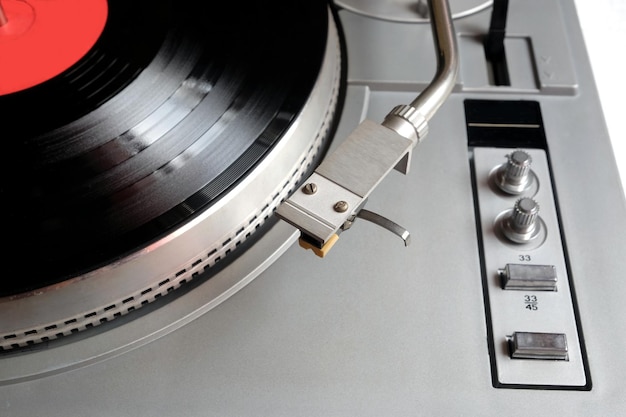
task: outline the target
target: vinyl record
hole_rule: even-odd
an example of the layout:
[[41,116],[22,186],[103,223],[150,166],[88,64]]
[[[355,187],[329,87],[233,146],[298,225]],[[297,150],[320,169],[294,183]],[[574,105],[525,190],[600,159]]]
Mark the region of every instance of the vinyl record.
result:
[[1,131],[5,162],[2,166],[1,196],[9,272],[3,276],[0,294],[4,296],[28,291],[62,281],[107,264],[171,232],[220,199],[251,170],[278,141],[300,111],[314,85],[321,64],[327,32],[327,4],[323,1],[294,2],[286,1],[193,2],[108,0],[106,23],[94,46],[69,68],[50,79],[32,87],[0,96]]

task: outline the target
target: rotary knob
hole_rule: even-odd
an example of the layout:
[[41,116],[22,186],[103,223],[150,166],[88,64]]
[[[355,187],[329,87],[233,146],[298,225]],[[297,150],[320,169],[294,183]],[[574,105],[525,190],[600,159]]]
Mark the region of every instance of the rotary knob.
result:
[[534,239],[539,235],[541,228],[541,223],[539,220],[539,204],[534,200],[528,197],[524,197],[517,200],[513,208],[501,223],[502,230],[505,236],[510,240],[516,243],[527,243]]
[[532,158],[527,152],[518,149],[507,155],[507,162],[500,167],[496,174],[496,184],[501,190],[509,194],[519,194],[530,187],[534,178],[530,168],[532,162]]

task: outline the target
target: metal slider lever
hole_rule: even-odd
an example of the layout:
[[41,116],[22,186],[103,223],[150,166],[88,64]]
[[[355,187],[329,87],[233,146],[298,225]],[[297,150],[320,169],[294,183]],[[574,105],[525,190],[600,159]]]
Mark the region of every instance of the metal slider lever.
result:
[[428,122],[450,94],[455,85],[459,67],[456,40],[448,0],[429,0],[431,23],[437,57],[437,71],[432,81],[412,103],[396,106],[385,118],[382,124],[367,120],[362,122],[335,151],[331,153],[305,182],[303,186],[275,210],[278,217],[298,228],[301,232],[300,244],[304,247],[313,249],[318,256],[324,256],[337,240],[340,232],[349,229],[357,217],[365,218],[384,227],[408,241],[408,231],[379,215],[368,211],[362,212],[363,207],[370,194],[392,169],[408,174],[412,149],[428,134]]

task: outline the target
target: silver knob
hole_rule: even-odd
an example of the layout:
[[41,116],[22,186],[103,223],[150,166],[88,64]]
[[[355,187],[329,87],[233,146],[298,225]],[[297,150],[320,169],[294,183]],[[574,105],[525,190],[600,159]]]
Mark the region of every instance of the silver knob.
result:
[[519,194],[529,188],[533,180],[530,167],[532,160],[531,156],[527,152],[518,149],[506,156],[507,160],[506,164],[502,165],[497,172],[496,177],[496,183],[501,190],[510,194]]
[[531,198],[524,197],[517,200],[509,215],[505,217],[501,224],[502,230],[505,236],[510,240],[516,243],[525,243],[530,241],[538,236],[541,228],[541,223],[538,219],[539,213],[539,204]]

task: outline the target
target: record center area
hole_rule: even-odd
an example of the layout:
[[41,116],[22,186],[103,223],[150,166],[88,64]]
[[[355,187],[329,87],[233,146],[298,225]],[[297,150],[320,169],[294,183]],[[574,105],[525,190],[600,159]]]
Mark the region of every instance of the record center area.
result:
[[20,1],[12,0],[3,0],[1,4],[4,12],[6,22],[0,26],[0,54],[5,64],[0,66],[0,95],[14,93],[37,85],[59,75],[80,60],[94,45],[104,29],[108,12],[108,4],[106,0],[57,0],[53,1],[39,0]]

